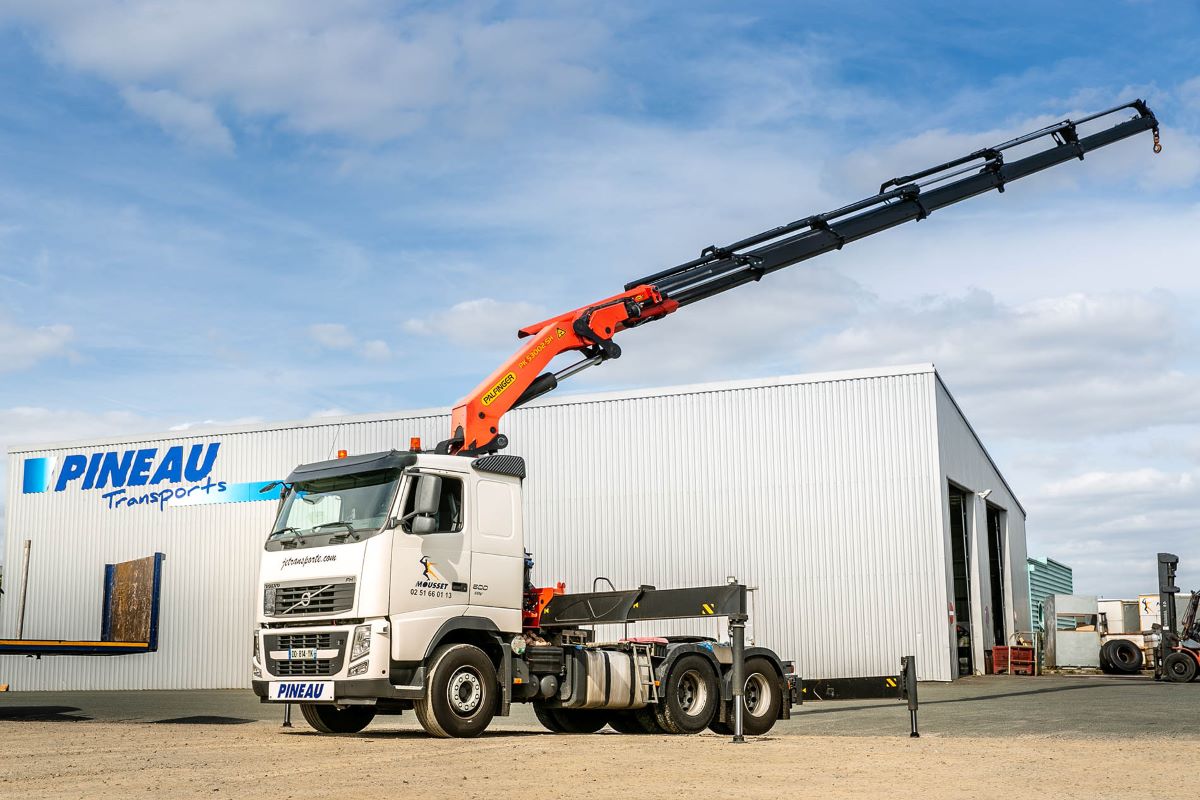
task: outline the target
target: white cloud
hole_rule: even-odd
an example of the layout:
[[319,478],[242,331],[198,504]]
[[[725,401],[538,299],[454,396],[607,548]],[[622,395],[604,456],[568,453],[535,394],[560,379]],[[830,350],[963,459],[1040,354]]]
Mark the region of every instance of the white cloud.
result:
[[402,324],[405,331],[422,336],[437,337],[459,346],[485,349],[516,350],[519,343],[515,332],[520,328],[536,323],[552,315],[537,306],[523,301],[505,302],[489,298],[478,298],[457,303],[441,312],[407,320]]
[[344,351],[353,350],[364,359],[372,361],[382,361],[391,358],[390,346],[384,341],[377,339],[361,341],[352,333],[346,325],[338,323],[322,323],[309,326],[308,332],[311,338],[324,348],[336,351]]
[[234,150],[233,138],[228,129],[221,123],[210,104],[188,98],[168,89],[148,90],[129,87],[122,91],[122,96],[133,110],[155,121],[168,133],[188,145],[228,154]]
[[391,351],[389,346],[384,340],[369,340],[362,343],[360,350],[362,357],[368,360],[381,361],[391,358]]
[[1195,76],[1185,81],[1180,85],[1178,93],[1182,104],[1187,109],[1194,112],[1200,112],[1200,76]]
[[309,417],[314,419],[330,417],[336,417],[348,415],[351,412],[339,407],[331,407],[329,408],[319,409],[311,413]]
[[34,328],[27,328],[0,318],[0,372],[21,370],[28,368],[44,360],[54,358],[75,357],[68,344],[74,339],[74,332],[71,326],[63,324],[56,324]]
[[333,350],[348,349],[354,346],[357,340],[344,324],[328,323],[310,325],[308,330],[312,339],[322,346]]
[[826,368],[934,361],[975,422],[985,431],[1016,436],[1070,437],[1200,421],[1200,407],[1192,400],[1200,391],[1200,376],[1185,366],[1189,351],[1178,307],[1166,292],[1079,293],[1009,306],[979,289],[960,297],[930,299],[918,307],[886,304],[807,347],[809,362]]
[[205,429],[223,429],[235,426],[257,424],[263,422],[262,417],[252,416],[244,416],[226,420],[208,419],[201,421],[188,421],[171,425],[167,429],[174,432],[187,432],[191,433]]
[[1200,494],[1200,484],[1197,473],[1168,473],[1152,467],[1122,472],[1088,472],[1060,481],[1052,482],[1044,487],[1044,494],[1050,498],[1083,499],[1116,495],[1133,495],[1157,497],[1174,496],[1192,496]]
[[[604,25],[588,18],[558,19],[553,15],[499,19],[486,8],[466,3],[435,9],[400,10],[364,0],[336,3],[276,0],[211,0],[202,4],[166,4],[149,0],[106,0],[87,4],[39,1],[9,3],[9,12],[37,27],[50,54],[64,64],[99,75],[119,85],[152,85],[172,90],[174,97],[211,107],[214,102],[235,109],[248,119],[276,121],[303,133],[336,134],[358,140],[380,141],[410,133],[436,120],[467,135],[506,124],[535,109],[560,109],[577,97],[593,95],[604,79],[584,62],[607,39]],[[206,124],[198,107],[188,106],[189,130],[196,124],[221,141],[216,127]]]
[[[1050,553],[1076,568],[1076,591],[1128,597],[1156,591],[1155,553],[1166,550],[1180,555],[1185,564],[1200,564],[1200,540],[1196,536],[1196,508],[1200,506],[1200,470],[1170,472],[1154,467],[1106,471],[1092,470],[1049,482],[1026,500],[1038,513],[1031,519],[1049,542]],[[1200,589],[1200,580],[1192,579],[1190,583]],[[1196,576],[1196,572],[1188,568],[1187,575]]]

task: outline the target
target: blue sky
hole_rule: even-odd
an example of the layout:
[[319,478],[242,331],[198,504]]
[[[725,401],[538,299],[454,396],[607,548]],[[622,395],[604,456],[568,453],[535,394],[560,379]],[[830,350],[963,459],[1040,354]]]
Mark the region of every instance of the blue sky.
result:
[[627,280],[694,256],[699,249],[871,194],[881,181],[1060,119],[1144,96],[1163,120],[1164,153],[1153,156],[1146,136],[872,239],[627,335],[625,358],[583,376],[573,389],[593,390],[929,361],[936,364],[1029,510],[1030,551],[1076,565],[1078,589],[1119,596],[1152,589],[1153,552],[1169,548],[1200,565],[1200,360],[1195,347],[1200,290],[1196,237],[1200,215],[1200,13],[1192,3],[1014,3],[972,11],[961,3],[605,4],[459,3],[0,2],[0,303],[0,446],[186,425],[449,405],[511,350],[516,327],[613,292]]

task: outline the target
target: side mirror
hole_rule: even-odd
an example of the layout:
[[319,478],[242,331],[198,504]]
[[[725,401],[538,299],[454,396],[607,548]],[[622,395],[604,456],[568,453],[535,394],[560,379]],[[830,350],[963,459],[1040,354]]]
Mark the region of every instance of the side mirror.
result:
[[415,535],[431,534],[437,530],[437,521],[435,517],[429,516],[418,516],[413,519],[411,523],[411,533]]
[[408,523],[410,533],[418,535],[432,533],[437,530],[437,520],[436,516],[440,502],[442,478],[432,475],[420,475],[414,490],[413,509],[400,520],[401,523]]
[[421,475],[416,485],[413,512],[418,515],[437,514],[441,494],[442,478],[432,475]]

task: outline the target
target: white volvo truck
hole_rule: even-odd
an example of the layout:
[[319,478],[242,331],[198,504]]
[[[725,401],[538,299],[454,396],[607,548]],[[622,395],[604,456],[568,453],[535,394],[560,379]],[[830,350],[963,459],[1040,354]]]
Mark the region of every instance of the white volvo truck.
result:
[[[531,586],[520,507],[524,460],[510,455],[459,456],[397,451],[302,465],[287,480],[277,526],[266,542],[262,560],[262,608],[254,648],[254,689],[265,701],[298,703],[307,722],[324,733],[362,730],[375,716],[413,709],[425,730],[436,736],[476,736],[496,714],[507,714],[512,702],[533,702],[538,719],[553,731],[593,732],[608,724],[621,731],[691,733],[706,729],[733,732],[732,694],[733,646],[695,637],[597,642],[585,625],[680,617],[728,616],[737,624],[745,621],[745,587],[738,584],[670,591],[648,589],[567,595],[560,588],[537,589]],[[792,666],[765,648],[745,648],[745,733],[763,734],[780,718],[786,718],[798,692]]]
[[[377,714],[414,710],[426,731],[437,736],[476,736],[513,702],[532,702],[539,719],[553,731],[587,732],[609,725],[621,731],[697,732],[707,727],[740,735],[767,732],[798,696],[793,667],[765,648],[744,648],[745,587],[740,585],[562,594],[562,588],[533,587],[524,541],[520,492],[526,464],[518,457],[498,454],[508,443],[498,426],[504,413],[555,388],[562,379],[621,354],[614,334],[664,317],[686,306],[908,221],[920,221],[936,211],[1148,130],[1153,132],[1155,153],[1160,150],[1157,119],[1143,101],[1060,123],[883,184],[877,194],[855,203],[780,226],[723,247],[706,247],[697,259],[631,282],[622,293],[517,331],[526,344],[453,409],[450,437],[432,452],[394,451],[300,466],[285,480],[278,520],[266,542],[261,565],[262,609],[254,639],[253,687],[265,702],[299,703],[308,722],[325,733],[361,730]],[[595,624],[704,616],[728,617],[731,642],[689,638],[594,641]],[[567,351],[582,359],[554,372],[549,362]],[[1112,124],[1113,116],[1130,111],[1134,116]]]

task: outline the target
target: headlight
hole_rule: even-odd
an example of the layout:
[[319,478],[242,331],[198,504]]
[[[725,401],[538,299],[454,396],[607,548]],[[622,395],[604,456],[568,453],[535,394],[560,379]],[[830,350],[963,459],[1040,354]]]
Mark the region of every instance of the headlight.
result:
[[260,650],[259,635],[257,631],[253,634],[253,657],[255,661],[259,660],[260,654]]
[[368,654],[370,649],[371,629],[369,625],[360,625],[355,629],[351,651],[350,660],[353,661]]
[[274,615],[276,600],[276,587],[269,586],[264,589],[263,610],[265,615]]

